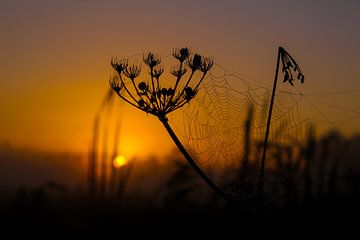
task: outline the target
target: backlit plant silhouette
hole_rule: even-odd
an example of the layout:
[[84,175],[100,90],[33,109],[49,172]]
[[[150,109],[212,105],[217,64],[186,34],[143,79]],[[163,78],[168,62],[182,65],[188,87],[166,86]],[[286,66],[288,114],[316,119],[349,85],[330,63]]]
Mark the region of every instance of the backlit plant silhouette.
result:
[[268,144],[268,141],[270,129],[272,113],[275,97],[276,89],[277,85],[278,75],[280,64],[281,59],[282,70],[281,71],[284,76],[283,83],[289,82],[290,86],[294,86],[295,74],[297,74],[297,78],[303,85],[304,81],[304,76],[302,72],[300,67],[291,55],[283,48],[279,46],[278,50],[277,63],[276,62],[275,75],[274,82],[272,92],[269,108],[265,136],[263,147],[263,151],[261,161],[260,174],[259,185],[260,191],[262,194],[264,183],[265,165],[265,161]]
[[140,64],[134,63],[130,64],[128,59],[113,58],[110,63],[116,71],[118,75],[110,80],[110,85],[119,97],[136,108],[148,114],[154,115],[161,121],[171,137],[188,162],[203,180],[221,196],[230,203],[232,201],[224,192],[209,179],[192,158],[186,150],[170,126],[166,115],[182,107],[188,103],[195,97],[202,82],[213,65],[213,60],[197,53],[192,54],[188,48],[184,48],[173,50],[172,55],[178,63],[170,70],[173,80],[173,84],[169,86],[170,80],[168,76],[163,76],[164,72],[164,68],[161,64],[161,57],[151,52],[143,56],[143,61],[147,70],[145,80],[141,73],[145,71]]

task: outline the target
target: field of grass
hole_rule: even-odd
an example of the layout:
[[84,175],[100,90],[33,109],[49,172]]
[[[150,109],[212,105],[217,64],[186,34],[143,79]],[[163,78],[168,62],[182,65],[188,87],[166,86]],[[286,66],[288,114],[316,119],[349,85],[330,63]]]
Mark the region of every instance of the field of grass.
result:
[[[125,235],[146,237],[153,236],[168,238],[211,237],[223,238],[241,234],[285,236],[290,233],[295,234],[326,233],[339,232],[345,235],[356,231],[357,219],[360,212],[360,169],[358,160],[360,141],[360,137],[344,138],[338,133],[332,132],[306,146],[312,153],[301,159],[299,164],[289,177],[279,182],[268,182],[260,205],[246,205],[240,201],[236,207],[228,205],[220,198],[196,175],[179,154],[174,154],[163,161],[154,158],[135,162],[125,178],[116,178],[123,183],[116,185],[115,190],[102,195],[98,192],[92,198],[88,195],[85,187],[75,187],[69,183],[56,183],[62,179],[51,179],[51,174],[43,178],[38,185],[33,184],[23,188],[13,185],[11,190],[9,179],[2,173],[2,185],[0,202],[1,234],[12,237],[33,235],[55,236],[87,236],[115,234],[120,238]],[[18,151],[6,151],[2,147],[1,160],[3,167],[9,158],[14,164],[21,155]],[[28,171],[34,171],[34,167],[17,170],[19,178]],[[276,168],[267,171],[267,175],[276,172]],[[74,171],[69,171],[69,177],[75,177]],[[7,171],[13,171],[8,165]],[[46,157],[54,158],[53,154]],[[40,154],[34,156],[40,159]],[[121,174],[125,174],[124,168]]]

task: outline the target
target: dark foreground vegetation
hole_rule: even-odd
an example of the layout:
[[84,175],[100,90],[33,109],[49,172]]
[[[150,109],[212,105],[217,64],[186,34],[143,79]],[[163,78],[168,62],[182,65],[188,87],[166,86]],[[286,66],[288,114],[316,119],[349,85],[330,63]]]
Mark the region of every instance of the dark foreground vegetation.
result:
[[[128,237],[125,239],[156,237],[169,239],[216,238],[220,239],[247,236],[264,236],[282,238],[291,238],[295,236],[311,236],[315,233],[325,235],[339,233],[344,237],[357,232],[359,227],[360,201],[360,170],[359,165],[360,137],[345,138],[336,132],[332,132],[307,146],[312,152],[307,158],[303,158],[287,177],[278,181],[268,182],[266,190],[258,204],[246,204],[242,201],[238,201],[239,207],[229,206],[206,186],[179,156],[171,157],[164,163],[153,159],[139,161],[122,169],[117,178],[117,184],[108,186],[106,190],[90,196],[83,190],[75,191],[55,182],[47,182],[40,187],[23,189],[12,193],[2,190],[0,197],[0,234],[9,238],[34,236],[53,237],[96,237],[112,236],[116,238]],[[269,170],[266,174],[270,176],[275,169]]]

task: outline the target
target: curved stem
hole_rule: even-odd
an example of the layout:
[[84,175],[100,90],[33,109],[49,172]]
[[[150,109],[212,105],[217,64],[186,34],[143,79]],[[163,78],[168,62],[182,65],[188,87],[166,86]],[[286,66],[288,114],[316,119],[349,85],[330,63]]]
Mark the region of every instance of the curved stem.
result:
[[163,117],[158,119],[162,122],[170,136],[185,158],[200,177],[219,195],[227,202],[234,206],[236,205],[234,201],[221,190],[216,184],[211,181],[196,163],[189,154],[184,147],[173,131],[169,124],[167,118]]

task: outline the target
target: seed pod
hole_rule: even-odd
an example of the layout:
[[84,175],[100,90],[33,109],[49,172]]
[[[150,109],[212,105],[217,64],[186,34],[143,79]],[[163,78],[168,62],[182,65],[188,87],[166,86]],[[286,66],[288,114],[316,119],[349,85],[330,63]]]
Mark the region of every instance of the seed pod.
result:
[[138,88],[142,91],[145,92],[147,89],[147,84],[145,82],[141,82],[138,84]]

